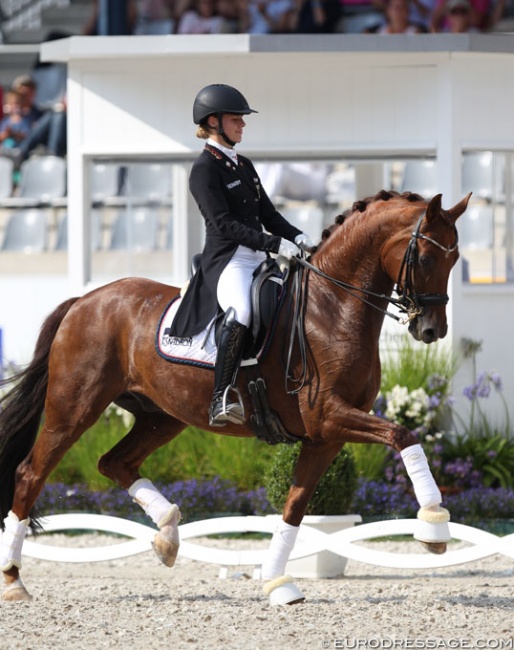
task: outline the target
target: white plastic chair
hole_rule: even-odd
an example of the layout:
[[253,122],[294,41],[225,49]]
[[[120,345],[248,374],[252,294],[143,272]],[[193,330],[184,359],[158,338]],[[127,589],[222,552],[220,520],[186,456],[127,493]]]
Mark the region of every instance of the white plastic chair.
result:
[[401,192],[410,192],[419,194],[425,198],[432,198],[437,192],[437,171],[436,162],[431,160],[417,160],[410,161],[405,164],[404,172],[401,184]]
[[52,206],[57,207],[63,204],[66,198],[66,162],[64,158],[52,155],[30,157],[20,166],[20,182],[17,196],[4,199],[1,204],[5,207],[33,207]]
[[120,169],[119,165],[106,163],[102,163],[98,162],[93,164],[91,168],[91,202],[93,206],[113,205],[120,204],[118,193],[119,187],[119,181]]
[[0,156],[0,205],[3,205],[3,199],[11,197],[13,189],[13,172],[14,164],[12,159],[5,156]]
[[[93,209],[91,213],[91,250],[94,251],[101,249],[101,237],[102,233],[101,226],[101,215],[99,210]],[[57,234],[55,248],[56,251],[66,251],[68,248],[68,215],[66,212],[58,222],[57,229]]]
[[4,239],[2,245],[2,251],[15,251],[29,253],[44,252],[47,248],[47,216],[45,210],[37,208],[29,208],[15,211],[9,218],[6,225]]
[[136,252],[147,252],[157,249],[158,245],[158,213],[153,207],[137,207],[120,211],[113,222],[110,245],[110,250],[130,250]]
[[171,168],[169,164],[161,163],[143,163],[131,163],[127,168],[125,182],[121,193],[125,200],[125,204],[150,205],[171,205],[172,200],[172,181]]

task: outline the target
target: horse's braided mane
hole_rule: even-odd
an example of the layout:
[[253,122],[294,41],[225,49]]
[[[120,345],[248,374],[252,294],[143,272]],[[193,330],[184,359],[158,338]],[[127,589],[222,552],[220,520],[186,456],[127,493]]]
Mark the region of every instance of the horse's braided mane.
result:
[[313,249],[313,253],[325,242],[338,227],[343,224],[347,217],[357,212],[364,213],[369,205],[377,201],[387,201],[393,198],[401,198],[408,202],[422,202],[426,200],[418,194],[410,192],[406,192],[400,193],[393,190],[380,190],[376,195],[364,198],[355,202],[350,209],[345,210],[343,213],[336,216],[333,224],[323,230],[320,244]]

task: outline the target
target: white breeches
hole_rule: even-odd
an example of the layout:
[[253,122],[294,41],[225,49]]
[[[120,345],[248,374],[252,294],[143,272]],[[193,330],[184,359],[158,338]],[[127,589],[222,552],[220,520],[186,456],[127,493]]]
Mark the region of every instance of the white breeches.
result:
[[261,251],[255,251],[240,245],[221,274],[217,286],[217,295],[218,303],[225,312],[231,307],[235,310],[235,319],[241,324],[248,327],[251,321],[251,307],[250,292],[254,271],[266,258],[266,254]]

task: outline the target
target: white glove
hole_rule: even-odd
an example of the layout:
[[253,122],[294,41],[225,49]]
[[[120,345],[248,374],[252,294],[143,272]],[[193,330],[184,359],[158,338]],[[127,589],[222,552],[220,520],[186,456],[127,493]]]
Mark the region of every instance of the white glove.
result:
[[295,242],[300,248],[304,249],[304,250],[313,248],[314,244],[310,238],[306,233],[301,233],[295,237]]
[[278,255],[282,256],[289,260],[293,257],[300,254],[300,250],[296,244],[286,239],[282,238],[279,246]]

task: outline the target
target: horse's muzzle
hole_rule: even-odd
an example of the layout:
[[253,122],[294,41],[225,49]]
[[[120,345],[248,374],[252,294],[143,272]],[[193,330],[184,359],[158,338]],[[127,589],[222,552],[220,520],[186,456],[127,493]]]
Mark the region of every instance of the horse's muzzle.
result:
[[446,336],[448,329],[446,318],[442,320],[437,318],[432,314],[424,314],[412,320],[409,325],[409,331],[415,340],[428,344],[432,343]]

